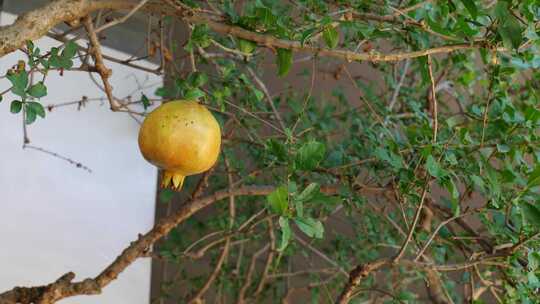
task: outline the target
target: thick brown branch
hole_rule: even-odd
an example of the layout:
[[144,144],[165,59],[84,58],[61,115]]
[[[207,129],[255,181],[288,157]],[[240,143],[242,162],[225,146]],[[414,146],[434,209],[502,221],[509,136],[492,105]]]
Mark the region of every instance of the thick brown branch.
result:
[[[418,51],[386,54],[376,52],[362,53],[346,50],[334,50],[326,48],[304,45],[297,41],[279,39],[266,34],[261,34],[247,30],[237,26],[228,25],[223,21],[200,11],[187,11],[184,7],[176,6],[174,1],[166,1],[176,7],[176,12],[172,12],[162,5],[147,4],[147,11],[162,13],[166,15],[174,15],[191,23],[200,23],[207,24],[214,32],[231,35],[256,42],[262,46],[308,52],[318,55],[351,61],[396,61],[443,53],[487,47],[485,43],[481,41],[467,44],[452,44]],[[136,6],[139,2],[128,0],[56,0],[41,8],[29,12],[20,16],[14,24],[0,28],[0,57],[13,51],[24,45],[27,40],[34,40],[43,36],[52,28],[61,22],[74,20],[80,18],[100,9],[111,9],[120,10],[131,9]],[[497,51],[505,51],[505,48],[498,48]]]
[[[393,61],[397,61],[430,55],[454,52],[454,51],[476,49],[486,47],[485,43],[481,42],[477,42],[468,44],[453,44],[417,51],[385,54],[377,52],[362,53],[346,50],[336,50],[320,47],[303,45],[298,41],[279,39],[266,34],[260,34],[238,27],[211,20],[199,15],[195,15],[184,18],[188,21],[198,23],[206,23],[213,31],[223,34],[227,34],[248,40],[254,41],[263,46],[268,47],[280,48],[312,53],[318,56],[330,57],[350,61],[369,61],[374,62]],[[499,47],[498,51],[504,51],[505,49]]]
[[55,0],[40,8],[28,12],[19,16],[13,24],[6,26],[0,27],[0,57],[16,50],[21,47],[29,40],[34,40],[46,35],[49,30],[60,23],[75,20],[94,11],[102,9],[127,9],[137,4],[128,0]]

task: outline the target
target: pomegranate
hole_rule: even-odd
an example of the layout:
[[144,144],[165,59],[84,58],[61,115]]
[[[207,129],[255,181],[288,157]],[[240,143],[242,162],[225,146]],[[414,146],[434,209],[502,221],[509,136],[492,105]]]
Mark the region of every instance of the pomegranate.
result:
[[140,150],[145,159],[154,165],[164,170],[161,187],[171,187],[176,190],[181,190],[185,176],[197,174],[209,170],[215,163],[219,155],[221,142],[221,134],[218,122],[206,107],[194,101],[177,100],[164,103],[147,115],[140,129],[138,140]]

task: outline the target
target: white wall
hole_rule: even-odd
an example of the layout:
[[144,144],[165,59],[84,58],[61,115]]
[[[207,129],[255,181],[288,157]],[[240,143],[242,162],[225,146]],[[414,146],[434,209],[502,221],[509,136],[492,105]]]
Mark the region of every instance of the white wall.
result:
[[[78,280],[95,276],[105,267],[140,233],[146,232],[153,225],[156,176],[156,170],[141,158],[137,144],[138,124],[125,113],[112,113],[106,103],[90,102],[78,112],[76,106],[63,107],[48,113],[46,119],[39,119],[28,128],[31,144],[56,152],[80,162],[91,169],[92,174],[64,161],[34,150],[22,149],[22,122],[20,114],[14,115],[8,111],[13,96],[7,94],[0,106],[0,293],[15,286],[31,286],[49,283],[68,271],[76,272]],[[137,304],[149,303],[150,260],[140,260],[132,265],[104,290],[102,295],[72,298],[59,302],[64,304],[73,303],[88,304],[92,303]],[[52,72],[46,82],[49,94],[40,101],[45,105],[76,100],[85,95],[91,98],[104,96],[84,72],[68,72],[62,77],[56,72]],[[134,77],[147,84],[159,84],[161,80],[156,75],[146,80],[147,74],[119,65],[107,63],[114,72],[111,81],[116,96],[125,96],[137,88]],[[21,57],[20,52],[0,58],[0,76]],[[36,43],[44,51],[61,44],[44,37]],[[4,13],[0,20],[4,24],[10,24],[15,18]],[[0,82],[0,92],[9,87],[9,83],[4,77]],[[111,50],[103,52],[116,56],[127,56]],[[156,86],[145,91],[151,96]],[[140,97],[140,91],[134,97]]]

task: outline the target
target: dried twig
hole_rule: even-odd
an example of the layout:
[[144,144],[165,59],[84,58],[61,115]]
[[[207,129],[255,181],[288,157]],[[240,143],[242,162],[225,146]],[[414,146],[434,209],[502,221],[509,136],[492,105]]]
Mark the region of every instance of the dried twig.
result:
[[29,149],[36,150],[41,152],[52,156],[65,161],[73,165],[78,168],[82,169],[92,174],[92,170],[88,167],[79,162],[66,157],[54,152],[47,150],[43,148],[26,144],[23,147],[23,149]]
[[120,18],[115,19],[105,24],[94,30],[96,34],[100,32],[113,26],[117,25],[126,21],[134,14],[146,4],[149,0],[142,0],[134,7],[130,10],[128,14],[125,15]]
[[433,75],[432,66],[432,60],[430,55],[427,55],[428,69],[429,74],[431,83],[431,94],[432,98],[431,99],[432,103],[433,131],[433,137],[432,141],[434,144],[437,142],[438,124],[438,103],[436,97],[436,83]]
[[264,83],[256,74],[250,67],[247,67],[247,70],[258,86],[260,87],[264,94],[275,116],[284,132],[285,132],[286,128],[286,126],[278,110],[275,105],[269,92],[268,89]]
[[403,84],[410,65],[410,59],[407,59],[404,64],[402,72],[400,78],[396,87],[394,90],[391,100],[388,106],[388,110],[391,111],[397,101],[397,97],[398,97],[400,90]]
[[293,233],[293,236],[295,239],[297,241],[303,246],[310,250],[318,256],[333,266],[337,268],[339,273],[347,277],[349,276],[349,273],[344,270],[339,264],[317,249],[315,248],[307,242],[300,237]]
[[237,304],[244,304],[246,299],[246,293],[252,282],[252,277],[255,271],[256,262],[259,257],[270,248],[270,244],[268,243],[260,249],[253,255],[247,272],[245,281],[240,290],[238,295]]
[[121,105],[115,98],[112,94],[112,87],[108,80],[112,73],[112,71],[105,66],[101,50],[101,46],[98,38],[94,28],[92,20],[90,16],[86,16],[83,21],[86,31],[87,31],[91,47],[90,46],[89,52],[93,57],[95,62],[95,66],[102,80],[105,92],[109,101],[111,110],[116,111],[120,109]]
[[275,253],[275,246],[276,240],[274,230],[274,226],[271,218],[268,218],[267,220],[269,239],[270,237],[270,248],[267,257],[262,275],[254,295],[256,298],[263,290],[268,277]]
[[[431,235],[419,252],[414,260],[414,261],[418,261],[419,259],[427,249],[442,227],[443,227],[449,223],[465,216],[469,215],[472,211],[470,212],[464,212],[458,215],[449,218],[441,222]],[[478,211],[478,209],[475,209],[474,212]]]
[[[226,239],[224,246],[216,264],[214,270],[205,283],[193,297],[187,302],[192,304],[200,303],[202,296],[206,293],[221,271],[223,265],[228,255],[230,248],[230,241],[231,239],[229,235]],[[235,199],[235,195],[229,195],[229,229],[233,228],[236,214]],[[230,168],[230,165],[227,157],[225,155],[224,161],[227,172],[229,185],[229,189],[233,190],[232,189],[234,182]]]
[[424,205],[429,186],[429,176],[426,175],[424,188],[422,192],[419,205],[416,210],[413,221],[411,224],[407,237],[397,255],[393,258],[393,263],[397,263],[401,259],[405,253],[408,245],[412,238],[414,233]]

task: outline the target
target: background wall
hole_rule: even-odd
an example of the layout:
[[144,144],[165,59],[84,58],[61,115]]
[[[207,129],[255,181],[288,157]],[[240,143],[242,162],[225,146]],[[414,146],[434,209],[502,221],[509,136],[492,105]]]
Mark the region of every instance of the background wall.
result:
[[[39,119],[27,129],[31,144],[55,152],[82,164],[90,169],[91,173],[65,161],[32,149],[22,149],[23,141],[22,116],[9,113],[9,105],[14,96],[7,94],[0,104],[0,190],[1,195],[0,236],[2,243],[0,253],[0,292],[18,285],[29,286],[50,283],[68,271],[76,272],[78,279],[94,276],[114,259],[139,233],[147,231],[153,225],[155,202],[156,169],[141,158],[137,145],[138,122],[123,113],[112,113],[106,102],[90,101],[79,110],[77,104],[61,107],[47,113],[46,119]],[[149,302],[150,275],[150,260],[139,260],[128,268],[120,277],[106,288],[101,296],[71,298],[60,303],[142,304]],[[74,101],[85,96],[89,98],[104,97],[85,72],[71,72],[62,77],[58,72],[51,72],[47,79],[48,95],[40,101],[45,105]],[[109,63],[114,72],[111,80],[116,96],[123,97],[135,92],[133,98],[140,98],[140,87],[144,87],[149,98],[161,79],[123,66]],[[10,87],[10,83],[1,75],[20,58],[20,52],[0,58],[0,91]],[[36,43],[43,51],[61,44],[44,37]],[[15,16],[4,13],[0,15],[0,24],[10,24]],[[119,57],[128,56],[106,48],[105,53]]]

